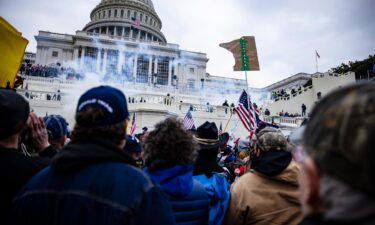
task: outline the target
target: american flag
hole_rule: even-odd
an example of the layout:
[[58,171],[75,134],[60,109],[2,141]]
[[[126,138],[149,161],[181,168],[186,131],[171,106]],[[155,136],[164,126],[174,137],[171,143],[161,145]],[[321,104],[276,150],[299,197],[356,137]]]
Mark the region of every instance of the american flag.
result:
[[136,124],[135,113],[134,111],[133,118],[131,123],[130,134],[132,136],[134,136],[136,128]]
[[245,90],[244,90],[241,95],[237,106],[235,109],[240,119],[248,131],[255,131],[257,127],[256,114],[256,112],[249,98],[249,102],[248,100],[249,97]]
[[135,26],[135,27],[139,27],[141,23],[141,22],[138,18],[132,17],[132,21],[131,24]]
[[186,129],[191,129],[195,128],[194,122],[190,109],[185,116],[183,122]]

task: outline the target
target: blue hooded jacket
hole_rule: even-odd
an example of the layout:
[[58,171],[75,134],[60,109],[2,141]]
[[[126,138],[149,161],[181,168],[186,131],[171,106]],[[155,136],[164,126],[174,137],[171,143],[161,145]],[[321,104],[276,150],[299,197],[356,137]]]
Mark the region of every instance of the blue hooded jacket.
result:
[[160,188],[168,195],[176,221],[176,224],[183,225],[206,225],[208,222],[209,204],[210,198],[203,185],[193,179],[193,166],[191,165],[187,166],[177,165],[175,167],[153,171],[146,168],[145,171],[155,183],[159,184]]
[[203,184],[211,199],[210,203],[209,220],[208,225],[220,225],[222,224],[228,208],[230,199],[230,186],[226,179],[224,175],[216,173],[212,173],[214,174],[210,177],[206,176],[205,174],[199,175],[194,176],[194,179],[198,180],[199,182]]

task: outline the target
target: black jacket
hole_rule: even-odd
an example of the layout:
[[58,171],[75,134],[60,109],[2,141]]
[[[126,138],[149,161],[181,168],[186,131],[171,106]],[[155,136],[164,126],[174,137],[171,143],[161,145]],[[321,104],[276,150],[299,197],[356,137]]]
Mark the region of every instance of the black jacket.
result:
[[[32,176],[45,167],[49,164],[49,158],[33,157],[25,156],[22,152],[16,149],[11,149],[0,147],[0,178],[1,182],[0,189],[0,224],[6,224],[7,218],[9,214],[11,206],[11,202],[13,198],[22,187]],[[53,149],[47,149],[42,153],[46,156],[53,156]]]
[[127,155],[110,142],[99,138],[93,138],[89,140],[76,140],[69,143],[53,160],[51,165],[34,176],[20,192],[14,201],[12,216],[12,224],[17,225],[37,224],[41,225],[58,224],[93,225],[100,224],[123,225],[127,224],[148,225],[165,225],[174,224],[174,220],[171,207],[166,197],[159,188],[157,188],[145,174],[134,166],[134,161]]

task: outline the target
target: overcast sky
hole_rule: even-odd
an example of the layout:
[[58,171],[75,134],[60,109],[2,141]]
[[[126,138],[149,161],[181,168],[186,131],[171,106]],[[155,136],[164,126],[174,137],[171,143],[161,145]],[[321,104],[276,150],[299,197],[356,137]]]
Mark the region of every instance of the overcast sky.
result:
[[[207,72],[213,75],[233,77],[244,77],[243,73],[236,73],[232,71],[234,63],[231,53],[219,47],[220,43],[231,41],[245,35],[255,35],[261,71],[249,73],[250,85],[256,87],[263,87],[300,72],[315,73],[315,48],[321,56],[319,63],[319,71],[325,71],[342,63],[351,60],[360,60],[365,58],[370,54],[375,54],[375,0],[152,0],[157,12],[163,23],[162,30],[169,43],[179,44],[181,49],[207,53],[210,60],[207,66]],[[41,30],[62,33],[74,34],[76,30],[81,30],[89,20],[89,15],[91,11],[101,0],[0,0],[0,14],[20,31],[31,42],[26,50],[36,52],[36,43],[34,36]]]

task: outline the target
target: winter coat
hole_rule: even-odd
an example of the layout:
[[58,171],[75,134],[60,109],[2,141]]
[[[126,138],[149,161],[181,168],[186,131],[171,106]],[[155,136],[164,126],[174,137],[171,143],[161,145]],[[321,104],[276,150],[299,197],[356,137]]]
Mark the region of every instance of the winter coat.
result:
[[229,205],[230,195],[230,191],[229,193],[230,186],[228,182],[226,177],[222,174],[212,173],[212,176],[208,177],[207,175],[203,174],[194,176],[194,180],[195,179],[202,183],[208,193],[210,198],[209,225],[220,225],[222,224]]
[[182,225],[206,225],[208,222],[208,215],[210,198],[203,185],[193,179],[193,166],[187,166],[177,165],[177,166],[170,168],[151,171],[146,167],[145,171],[155,183],[159,184],[161,189],[169,196],[169,200],[172,206],[174,216],[177,224]]
[[275,154],[271,152],[267,154],[260,160],[256,164],[255,170],[244,175],[233,184],[231,190],[231,200],[229,210],[224,224],[229,225],[234,225],[255,224],[259,225],[280,224],[286,224],[291,225],[298,224],[302,218],[301,206],[299,201],[298,180],[299,169],[296,163],[292,161],[289,153],[280,151]]
[[106,140],[98,138],[93,138],[89,140],[76,140],[68,144],[54,159],[51,166],[43,170],[31,179],[14,200],[14,205],[12,215],[12,224],[36,224],[43,225],[52,224],[97,225],[109,224],[113,225],[122,224],[166,225],[174,224],[174,220],[169,202],[160,189],[141,171],[133,166],[135,162],[126,153],[121,151],[117,146]]
[[44,156],[45,153],[46,158],[38,157],[32,157],[26,156],[19,150],[0,147],[0,178],[1,182],[0,189],[0,224],[6,224],[7,218],[10,212],[12,199],[16,196],[17,192],[23,187],[30,178],[42,169],[49,165],[49,161],[48,156],[53,156],[55,150],[51,148],[44,150],[40,155]]

